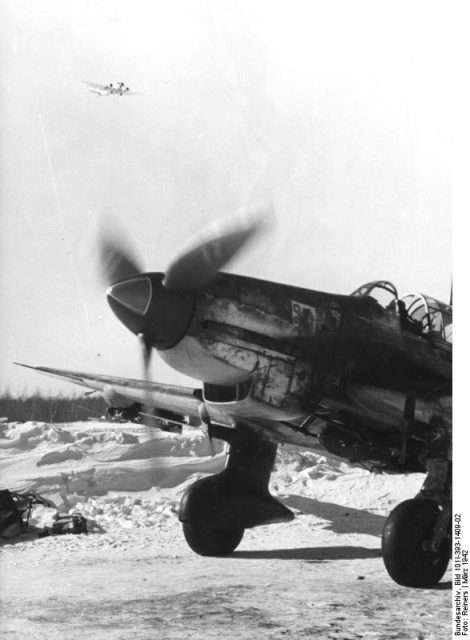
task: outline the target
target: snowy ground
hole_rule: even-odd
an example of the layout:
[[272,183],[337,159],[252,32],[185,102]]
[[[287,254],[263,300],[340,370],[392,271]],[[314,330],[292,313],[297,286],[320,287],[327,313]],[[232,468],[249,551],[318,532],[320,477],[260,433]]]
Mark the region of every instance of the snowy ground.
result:
[[[60,425],[0,423],[0,487],[16,490],[34,490],[53,501],[62,514],[78,509],[89,521],[90,534],[39,538],[33,533],[0,544],[0,589],[2,604],[0,627],[4,638],[51,638],[143,639],[296,638],[440,640],[451,636],[451,575],[449,570],[436,590],[406,589],[395,584],[387,575],[380,556],[380,534],[387,514],[398,502],[417,494],[424,476],[378,476],[291,446],[280,448],[270,488],[297,516],[293,522],[248,530],[237,550],[227,558],[201,558],[187,547],[175,512],[185,487],[199,477],[222,469],[224,458],[222,443],[216,442],[216,455],[211,458],[209,443],[200,431],[187,428],[182,436],[149,430],[132,424],[121,425],[86,422]],[[33,514],[32,523],[40,528],[51,523],[56,510],[39,507]]]

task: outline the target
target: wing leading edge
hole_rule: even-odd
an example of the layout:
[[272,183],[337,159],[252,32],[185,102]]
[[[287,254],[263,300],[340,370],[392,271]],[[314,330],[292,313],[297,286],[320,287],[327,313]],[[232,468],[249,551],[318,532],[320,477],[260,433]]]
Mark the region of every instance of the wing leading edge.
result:
[[127,378],[58,369],[46,367],[36,367],[20,363],[14,363],[20,366],[88,388],[102,393],[105,399],[112,397],[127,399],[129,403],[136,402],[146,405],[150,399],[154,407],[198,419],[200,401],[197,390],[192,388]]
[[[158,383],[150,381],[59,369],[41,366],[37,367],[16,362],[16,365],[30,369],[39,373],[61,379],[100,393],[108,405],[118,407],[140,403],[143,407],[151,405],[159,412],[165,412],[173,416],[173,421],[181,423],[189,421],[190,425],[205,426],[214,437],[229,441],[231,432],[235,429],[244,428],[257,433],[264,439],[279,442],[288,442],[312,447],[311,437],[287,424],[253,415],[254,416],[239,415],[235,403],[230,403],[228,408],[222,403],[217,406],[203,400],[201,389]],[[161,417],[166,418],[165,413],[160,413]]]

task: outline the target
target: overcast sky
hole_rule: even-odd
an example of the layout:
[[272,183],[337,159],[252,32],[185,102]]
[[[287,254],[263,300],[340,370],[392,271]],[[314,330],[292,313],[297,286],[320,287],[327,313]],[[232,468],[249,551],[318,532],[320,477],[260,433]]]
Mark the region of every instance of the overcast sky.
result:
[[[136,340],[110,312],[96,270],[95,251],[96,233],[102,214],[111,215],[129,239],[147,270],[163,271],[178,248],[204,225],[263,198],[274,202],[277,226],[230,264],[230,271],[319,290],[348,293],[371,279],[388,279],[395,283],[401,294],[418,290],[448,302],[451,278],[451,130],[452,118],[451,32],[445,3],[383,2],[193,0],[189,2],[5,0],[0,4],[1,80],[1,169],[0,372],[1,390],[66,390],[71,388],[12,366],[12,361],[136,377],[141,374]],[[105,84],[122,80],[140,95],[100,98],[88,91],[83,79]],[[183,379],[154,359],[153,379],[174,382]]]

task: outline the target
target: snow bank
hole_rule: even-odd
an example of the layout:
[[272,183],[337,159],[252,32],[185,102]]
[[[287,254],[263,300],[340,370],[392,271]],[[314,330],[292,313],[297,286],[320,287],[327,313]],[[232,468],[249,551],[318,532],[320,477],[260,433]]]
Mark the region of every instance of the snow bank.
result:
[[[135,528],[160,526],[169,519],[175,519],[179,500],[187,485],[200,477],[220,471],[225,461],[224,442],[214,441],[216,455],[212,456],[209,440],[200,430],[185,426],[182,435],[154,430],[140,425],[88,422],[54,425],[36,422],[3,424],[0,433],[0,474],[2,486],[16,490],[34,490],[52,500],[62,512],[81,511],[97,529],[110,527]],[[316,453],[288,446],[281,446],[271,480],[271,491],[295,510],[300,498],[385,514],[398,502],[416,494],[423,480],[423,475],[401,476],[378,476]],[[33,513],[32,523],[42,527],[48,525],[56,512],[40,508]]]

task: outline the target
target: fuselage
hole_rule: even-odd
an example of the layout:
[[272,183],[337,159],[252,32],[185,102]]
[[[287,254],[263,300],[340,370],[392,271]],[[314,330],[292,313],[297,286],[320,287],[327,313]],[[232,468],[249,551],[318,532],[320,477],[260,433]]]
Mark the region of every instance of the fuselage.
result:
[[[163,274],[147,273],[123,282],[124,288],[110,299],[111,305],[124,324],[136,333],[142,332],[150,336],[162,359],[175,369],[203,382],[206,401],[230,411],[230,402],[238,412],[279,421],[304,420],[321,401],[336,411],[347,411],[375,424],[398,425],[402,422],[406,396],[411,392],[416,395],[416,417],[427,422],[438,416],[449,422],[448,399],[451,393],[451,351],[438,349],[428,337],[417,337],[403,332],[397,312],[385,309],[372,297],[337,295],[230,274],[222,273],[206,288],[196,293],[167,292],[162,285]],[[134,291],[131,305],[122,306],[126,285]],[[141,301],[135,293],[134,288],[141,289]]]

